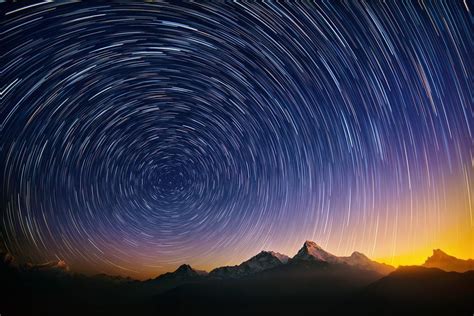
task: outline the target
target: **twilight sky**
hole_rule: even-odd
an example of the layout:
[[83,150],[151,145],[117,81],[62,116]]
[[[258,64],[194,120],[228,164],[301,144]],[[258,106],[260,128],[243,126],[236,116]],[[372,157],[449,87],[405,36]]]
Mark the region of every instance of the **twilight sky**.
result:
[[313,240],[334,254],[344,255],[356,250],[393,265],[421,263],[436,247],[462,258],[474,257],[474,204],[473,112],[474,28],[471,1],[455,1],[366,3],[325,1],[312,4],[135,4],[131,5],[39,4],[23,6],[0,3],[1,23],[0,54],[0,245],[24,261],[66,260],[74,271],[128,275],[141,278],[153,276],[185,263],[204,269],[238,263],[264,249],[294,255],[306,239]]

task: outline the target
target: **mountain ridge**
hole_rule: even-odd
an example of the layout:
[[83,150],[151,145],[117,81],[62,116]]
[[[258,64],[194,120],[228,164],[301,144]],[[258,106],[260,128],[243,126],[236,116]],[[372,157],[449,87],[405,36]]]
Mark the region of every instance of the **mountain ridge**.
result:
[[[346,264],[361,269],[374,271],[384,275],[388,274],[399,269],[387,264],[378,262],[371,259],[361,252],[355,251],[349,256],[337,256],[325,250],[314,241],[306,240],[296,254],[292,257],[277,252],[265,250],[248,259],[237,265],[217,267],[208,272],[207,271],[195,269],[188,264],[182,264],[174,271],[161,274],[153,278],[143,281],[147,282],[165,279],[179,279],[208,277],[220,279],[225,278],[237,278],[244,277],[296,261],[307,261],[324,262],[330,264]],[[420,266],[428,268],[436,268],[446,271],[465,272],[470,270],[474,270],[474,259],[460,259],[450,255],[440,249],[434,249],[432,255]],[[5,252],[1,257],[4,264],[15,266],[19,266],[20,269],[30,271],[59,271],[63,273],[72,273],[68,264],[63,260],[50,261],[45,263],[34,264],[30,262],[18,265],[14,256]],[[104,278],[133,280],[131,277],[113,276],[101,273],[94,276]]]
[[[354,252],[348,257],[336,257],[315,244],[308,242],[303,245],[303,256],[290,257],[269,251],[263,251],[236,266],[220,268],[232,269],[230,275],[219,276],[195,269],[187,264],[180,265],[176,270],[145,281],[140,281],[103,274],[87,276],[63,270],[65,262],[55,261],[34,265],[13,265],[14,258],[8,254],[0,256],[0,278],[10,290],[2,303],[8,305],[4,309],[11,315],[45,314],[50,315],[63,315],[65,310],[72,310],[74,315],[82,315],[107,309],[111,314],[118,315],[142,314],[153,315],[158,312],[173,315],[179,310],[183,315],[200,313],[208,315],[220,315],[231,306],[230,314],[241,315],[250,309],[258,315],[271,313],[282,314],[307,314],[317,309],[319,314],[336,315],[380,315],[389,306],[396,314],[435,315],[465,314],[473,310],[472,294],[474,290],[474,270],[462,273],[420,266],[402,266],[387,274],[378,273],[376,268],[363,266],[374,262],[362,253]],[[30,310],[33,301],[42,303]]]
[[474,270],[474,259],[468,259],[466,260],[457,258],[453,256],[449,255],[440,249],[434,249],[432,256],[428,257],[422,266],[430,268],[438,268],[445,271],[465,272],[470,270]]
[[219,267],[214,269],[209,272],[209,277],[222,278],[237,278],[244,277],[250,275],[281,265],[288,263],[289,257],[287,256],[276,252],[270,251],[261,251],[261,252],[247,260],[238,265],[233,266],[229,266]]

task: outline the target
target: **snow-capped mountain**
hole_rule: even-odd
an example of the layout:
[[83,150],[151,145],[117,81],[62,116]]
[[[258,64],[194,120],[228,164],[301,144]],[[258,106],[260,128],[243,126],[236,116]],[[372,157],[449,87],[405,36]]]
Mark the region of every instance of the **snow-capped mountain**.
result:
[[212,277],[221,278],[238,278],[250,275],[259,272],[282,265],[288,263],[289,257],[285,255],[278,253],[270,251],[263,251],[239,265],[234,266],[230,266],[220,267],[213,270],[208,274]]
[[351,256],[345,257],[339,257],[332,254],[326,251],[321,247],[312,241],[306,241],[303,246],[293,258],[292,260],[302,260],[319,261],[326,262],[332,264],[346,264],[361,269],[375,271],[382,274],[387,274],[393,271],[395,267],[385,264],[376,262],[370,259],[362,253],[358,252],[353,252]]
[[371,260],[365,255],[359,252],[353,252],[351,256],[347,257],[338,257],[342,262],[347,264],[362,269],[375,271],[381,274],[385,275],[395,270],[393,266]]
[[303,246],[293,258],[293,260],[305,260],[322,261],[330,263],[341,263],[341,259],[336,256],[327,252],[314,242],[312,241],[306,241]]

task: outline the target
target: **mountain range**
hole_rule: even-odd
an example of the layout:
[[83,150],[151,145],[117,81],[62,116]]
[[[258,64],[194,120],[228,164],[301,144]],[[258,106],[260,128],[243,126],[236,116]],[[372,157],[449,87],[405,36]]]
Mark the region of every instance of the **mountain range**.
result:
[[471,260],[458,259],[436,249],[423,265],[398,268],[371,260],[361,252],[354,252],[349,256],[334,256],[312,241],[306,241],[293,258],[273,251],[263,251],[238,265],[219,267],[209,272],[197,270],[186,264],[179,266],[176,270],[145,281],[105,275],[87,276],[71,272],[63,260],[39,264],[17,264],[14,257],[7,253],[2,253],[0,257],[0,279],[9,292],[0,303],[0,310],[9,315],[61,315],[65,313],[73,315],[112,315],[197,314],[267,314],[312,314],[317,310],[318,314],[335,314],[368,315],[390,314],[443,315],[457,313],[472,313],[474,309],[474,271]]

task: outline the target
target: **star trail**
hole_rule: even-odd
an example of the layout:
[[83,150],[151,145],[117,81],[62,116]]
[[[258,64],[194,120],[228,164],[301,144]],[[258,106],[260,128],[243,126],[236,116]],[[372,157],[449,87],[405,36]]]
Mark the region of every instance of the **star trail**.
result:
[[473,22],[471,1],[399,2],[376,3],[327,1],[312,3],[240,3],[72,4],[40,3],[25,5],[1,4],[0,209],[2,246],[25,261],[65,260],[75,271],[108,272],[141,277],[152,276],[186,262],[204,268],[237,263],[265,248],[293,255],[305,239],[312,239],[338,255],[357,249],[392,263],[413,260],[439,246],[460,257],[474,256],[473,166]]

